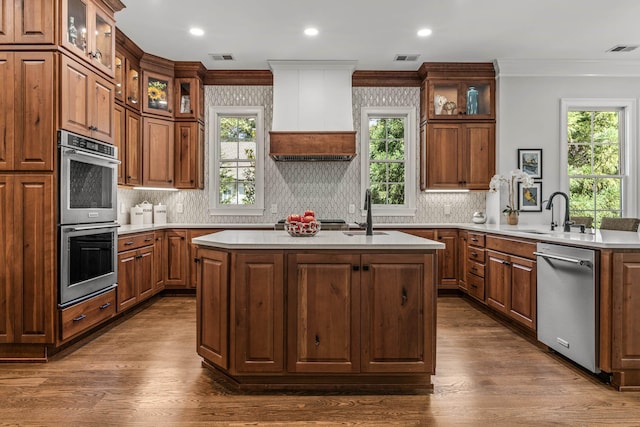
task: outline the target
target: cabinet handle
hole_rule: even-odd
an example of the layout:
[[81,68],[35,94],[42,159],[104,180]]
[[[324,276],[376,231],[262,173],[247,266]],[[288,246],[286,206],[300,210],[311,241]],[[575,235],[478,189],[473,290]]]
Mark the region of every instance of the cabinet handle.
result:
[[353,265],[352,267],[353,271],[358,271],[360,270],[360,266],[358,265]]
[[473,242],[477,242],[479,240],[477,238],[473,238],[471,239]]
[[316,333],[315,338],[315,345],[318,346],[319,346],[320,342],[319,336]]
[[478,287],[477,285],[473,284],[470,285],[470,286],[475,289],[479,288]]
[[477,257],[478,255],[478,253],[474,252],[473,252],[470,254],[474,257]]
[[406,289],[403,286],[402,290],[401,301],[401,306],[403,306],[407,303],[408,297]]
[[100,310],[103,310],[109,307],[112,304],[109,302],[106,303],[100,306],[99,307]]
[[73,318],[73,322],[77,322],[82,320],[86,318],[86,315],[84,314],[81,315],[75,318]]
[[180,240],[185,240],[185,237],[183,236],[179,237],[182,239]]
[[369,271],[369,265],[366,264],[362,266],[363,271]]
[[131,179],[132,177],[131,176],[127,176],[127,179]]
[[136,255],[135,258],[138,259],[143,258],[143,255]]
[[194,258],[194,263],[199,263],[200,261],[200,259],[198,258]]
[[169,180],[166,182],[171,183],[173,182],[173,180]]
[[472,269],[470,270],[476,271],[477,269],[478,268],[474,266],[470,268]]
[[504,265],[508,265],[506,266],[511,265],[511,263],[507,261],[502,261],[503,266]]
[[127,241],[129,242],[125,242],[124,245],[127,246],[132,245],[135,243],[132,241]]
[[151,241],[154,239],[150,238],[148,238],[144,240],[146,242]]

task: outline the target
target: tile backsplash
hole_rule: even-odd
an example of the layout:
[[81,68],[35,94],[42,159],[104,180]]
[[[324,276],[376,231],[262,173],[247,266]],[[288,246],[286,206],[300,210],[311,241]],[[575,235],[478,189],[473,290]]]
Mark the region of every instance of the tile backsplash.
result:
[[[209,151],[207,134],[205,153],[205,189],[170,192],[144,190],[118,189],[119,202],[126,212],[119,214],[119,223],[129,224],[129,211],[132,206],[145,200],[155,205],[159,203],[167,204],[167,221],[175,223],[273,223],[291,213],[313,208],[321,218],[341,218],[349,222],[361,222],[360,171],[359,155],[352,162],[276,162],[268,157],[268,149],[265,150],[265,213],[261,216],[225,216],[209,214]],[[426,193],[418,191],[415,196],[417,211],[415,217],[374,217],[374,223],[459,223],[470,222],[474,211],[485,210],[485,192],[455,193]],[[272,86],[205,86],[205,108],[212,106],[264,106],[265,136],[270,131],[272,119]],[[359,151],[360,111],[362,107],[381,106],[414,106],[418,115],[419,107],[419,88],[400,88],[358,87],[353,89],[353,104],[354,126]],[[347,213],[349,204],[356,205],[356,214]],[[278,212],[274,214],[270,213],[271,204],[276,204]],[[450,214],[445,216],[445,205],[450,206]],[[206,114],[205,129],[209,129],[208,114]],[[183,208],[183,213],[177,213],[180,203]]]

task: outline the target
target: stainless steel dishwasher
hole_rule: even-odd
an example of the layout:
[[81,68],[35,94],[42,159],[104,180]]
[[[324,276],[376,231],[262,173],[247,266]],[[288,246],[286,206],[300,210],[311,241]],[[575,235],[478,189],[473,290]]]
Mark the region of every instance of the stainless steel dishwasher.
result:
[[537,260],[537,339],[554,350],[594,373],[600,372],[597,366],[597,326],[598,300],[596,276],[597,270],[597,258],[594,250],[571,247],[547,243],[537,243]]

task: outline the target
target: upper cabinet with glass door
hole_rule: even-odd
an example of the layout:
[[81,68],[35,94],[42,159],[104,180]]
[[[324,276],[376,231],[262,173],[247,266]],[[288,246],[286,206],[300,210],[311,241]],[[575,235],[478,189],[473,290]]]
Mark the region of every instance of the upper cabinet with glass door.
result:
[[204,100],[204,94],[202,82],[199,78],[175,78],[175,85],[176,92],[175,99],[176,103],[175,114],[175,118],[195,119],[204,120],[204,110],[203,106]]
[[70,51],[113,78],[115,70],[115,24],[112,12],[108,12],[100,6],[100,2],[89,0],[63,0],[62,5],[62,45]]

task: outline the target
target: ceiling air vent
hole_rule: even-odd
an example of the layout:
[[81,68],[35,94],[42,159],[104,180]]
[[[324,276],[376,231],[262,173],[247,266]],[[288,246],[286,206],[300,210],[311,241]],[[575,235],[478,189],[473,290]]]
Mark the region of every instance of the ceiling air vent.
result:
[[394,59],[394,61],[407,62],[417,61],[417,60],[420,55],[418,54],[397,54]]
[[606,52],[629,52],[634,50],[638,48],[638,45],[617,45],[607,50]]
[[217,61],[233,61],[234,59],[233,55],[231,54],[219,54],[212,53],[208,55],[214,60]]

